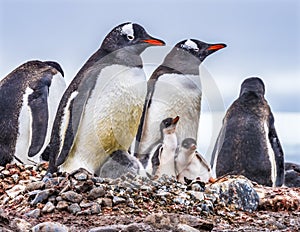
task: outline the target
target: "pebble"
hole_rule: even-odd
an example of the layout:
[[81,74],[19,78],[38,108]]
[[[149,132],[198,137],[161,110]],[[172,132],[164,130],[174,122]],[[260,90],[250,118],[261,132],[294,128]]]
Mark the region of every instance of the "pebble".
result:
[[32,226],[30,223],[23,219],[17,218],[15,219],[11,222],[11,227],[12,227],[17,231],[22,232],[26,232],[31,230]]
[[75,214],[81,211],[81,210],[80,206],[76,203],[74,203],[68,206],[68,211],[73,214]]
[[35,225],[37,226],[32,227],[31,231],[34,232],[69,232],[69,228],[59,223],[53,222],[44,222],[42,223]]
[[56,209],[60,210],[64,210],[68,208],[68,202],[66,201],[59,201],[56,206]]
[[102,201],[102,205],[105,207],[112,207],[112,199],[110,198],[103,198]]
[[69,191],[61,194],[62,199],[75,203],[79,203],[83,198],[83,196],[82,195],[77,193],[73,191]]
[[91,190],[89,194],[88,195],[88,199],[93,200],[100,197],[103,197],[105,194],[106,193],[103,187],[102,186],[98,186],[100,187],[97,187]]
[[39,189],[43,189],[45,186],[45,182],[41,181],[37,181],[37,182],[28,183],[26,186],[26,191],[28,192]]
[[44,213],[50,213],[54,211],[55,207],[53,203],[51,202],[47,202],[43,208],[42,211]]
[[127,202],[126,201],[126,199],[121,197],[115,196],[114,196],[112,201],[113,203],[113,205],[117,205],[123,203]]
[[14,187],[6,191],[6,193],[10,198],[14,198],[20,194],[23,193],[26,188],[24,185],[15,185]]
[[49,197],[54,191],[53,189],[45,189],[47,190],[40,191],[40,192],[36,194],[35,198],[30,202],[31,205],[35,205],[39,203],[41,203],[47,200]]
[[38,218],[40,216],[41,212],[41,210],[39,209],[35,209],[30,211],[26,213],[25,212],[25,216],[36,218]]

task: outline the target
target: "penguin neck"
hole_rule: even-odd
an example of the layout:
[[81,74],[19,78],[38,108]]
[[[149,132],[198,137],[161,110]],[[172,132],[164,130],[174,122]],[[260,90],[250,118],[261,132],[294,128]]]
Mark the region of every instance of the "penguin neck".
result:
[[199,67],[201,63],[200,59],[182,49],[174,48],[166,57],[162,65],[173,69],[177,71],[177,73],[199,75]]
[[82,73],[86,70],[95,65],[97,65],[98,62],[102,67],[109,66],[115,64],[117,64],[130,67],[135,67],[142,68],[143,66],[141,57],[137,54],[130,52],[125,49],[120,49],[113,52],[109,52],[104,49],[100,48],[89,58],[80,70],[78,74]]

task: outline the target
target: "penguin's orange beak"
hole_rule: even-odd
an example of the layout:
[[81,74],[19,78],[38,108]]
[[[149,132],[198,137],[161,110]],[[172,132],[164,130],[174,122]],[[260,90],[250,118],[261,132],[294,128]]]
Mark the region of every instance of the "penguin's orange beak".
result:
[[226,47],[226,45],[224,44],[214,44],[210,46],[205,50],[212,51],[216,51]]
[[161,40],[153,38],[149,39],[142,40],[142,41],[151,45],[158,46],[164,46],[165,44],[165,42]]

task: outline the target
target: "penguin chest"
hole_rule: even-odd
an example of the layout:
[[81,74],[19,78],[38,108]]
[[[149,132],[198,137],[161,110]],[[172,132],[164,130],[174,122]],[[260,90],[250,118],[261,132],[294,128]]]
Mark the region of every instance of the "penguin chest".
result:
[[169,117],[181,116],[176,128],[176,133],[178,137],[178,142],[180,143],[182,139],[189,137],[197,138],[198,127],[201,107],[201,85],[199,76],[195,75],[166,74],[161,76],[160,76],[154,88],[153,96],[151,100],[151,104],[148,110],[147,117],[147,122],[146,122],[143,142],[145,147],[150,146],[152,142],[158,139],[160,134],[159,127],[162,120]]
[[146,93],[146,79],[142,68],[130,68],[119,65],[114,65],[104,68],[101,72],[98,77],[94,88],[86,104],[83,116],[76,139],[77,147],[81,147],[90,154],[92,154],[91,159],[94,159],[94,155],[98,155],[102,160],[114,151],[119,149],[124,150],[128,149],[137,131],[140,118],[142,113],[143,105]]

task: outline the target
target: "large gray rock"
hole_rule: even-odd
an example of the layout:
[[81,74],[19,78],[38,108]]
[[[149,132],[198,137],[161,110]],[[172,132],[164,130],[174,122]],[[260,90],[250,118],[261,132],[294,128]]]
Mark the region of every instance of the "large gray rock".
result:
[[226,176],[223,178],[218,180],[217,182],[207,186],[206,192],[210,192],[215,193],[216,199],[217,197],[218,202],[223,203],[228,207],[237,210],[241,210],[245,211],[252,212],[256,210],[259,204],[259,197],[253,186],[252,182],[244,176]]

